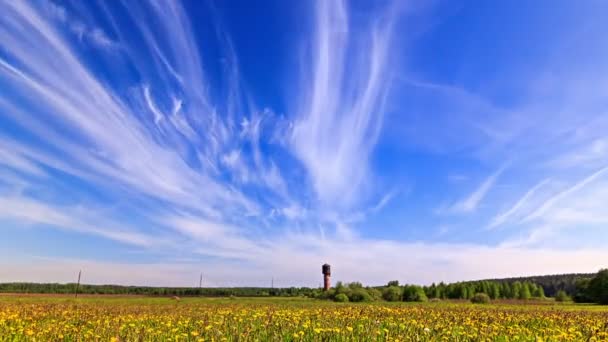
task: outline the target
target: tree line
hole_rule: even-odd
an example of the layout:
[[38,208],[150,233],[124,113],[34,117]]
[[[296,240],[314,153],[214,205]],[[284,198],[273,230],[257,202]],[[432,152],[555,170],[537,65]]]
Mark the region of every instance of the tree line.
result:
[[233,296],[246,297],[255,297],[274,296],[289,297],[300,296],[313,297],[313,291],[319,290],[305,287],[273,288],[253,287],[202,288],[180,287],[157,287],[135,286],[107,285],[100,285],[80,284],[79,286],[75,283],[60,284],[56,283],[0,283],[0,293],[28,293],[51,294],[75,294],[76,290],[80,294],[127,295],[162,296],[181,296],[185,297],[190,296],[225,297]]
[[560,301],[572,300],[576,302],[608,304],[608,268],[595,274],[576,274],[474,281],[451,283],[434,283],[429,286],[407,285],[400,285],[398,281],[392,281],[384,286],[366,287],[357,281],[347,284],[339,282],[327,292],[317,288],[300,287],[278,288],[248,287],[214,288],[162,287],[129,286],[111,285],[68,284],[46,283],[0,283],[0,293],[32,293],[73,294],[77,292],[83,294],[133,295],[158,296],[257,297],[275,296],[284,297],[303,297],[358,302],[383,300],[388,301],[426,301],[430,299],[454,299],[471,300],[478,294],[485,294],[490,299],[516,299],[525,300],[533,298],[541,299],[550,296]]
[[526,281],[534,283],[543,287],[546,296],[553,297],[560,291],[564,291],[568,295],[573,296],[577,291],[577,283],[582,280],[593,278],[597,273],[574,273],[572,274],[561,274],[537,276],[520,277],[496,279],[486,279],[490,281],[513,283],[517,281],[522,282],[526,282]]
[[477,294],[482,293],[487,294],[490,299],[517,299],[546,298],[543,287],[528,281],[521,282],[517,281],[513,283],[492,281],[461,282],[446,284],[442,282],[428,286],[413,285],[409,284],[401,286],[398,281],[391,281],[385,287],[364,287],[361,283],[357,282],[346,284],[339,282],[329,291],[320,293],[318,298],[326,298],[341,302],[348,301],[356,302],[380,300],[391,301],[413,301],[422,302],[432,299],[459,299],[470,300]]

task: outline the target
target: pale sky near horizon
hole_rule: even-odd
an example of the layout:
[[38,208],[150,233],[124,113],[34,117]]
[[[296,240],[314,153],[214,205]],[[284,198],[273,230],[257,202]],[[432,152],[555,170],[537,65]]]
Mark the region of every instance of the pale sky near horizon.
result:
[[70,282],[82,268],[84,283],[195,286],[202,271],[207,286],[269,286],[273,277],[275,286],[317,286],[322,282],[321,263],[332,264],[332,279],[376,285],[395,279],[403,283],[427,283],[542,274],[593,272],[608,265],[608,42],[607,2],[603,1],[300,1],[112,1],[0,0],[0,269],[0,281]]

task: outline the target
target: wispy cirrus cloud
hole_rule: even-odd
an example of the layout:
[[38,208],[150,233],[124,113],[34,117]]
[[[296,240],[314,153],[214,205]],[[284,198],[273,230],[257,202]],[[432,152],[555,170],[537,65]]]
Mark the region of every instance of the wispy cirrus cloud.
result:
[[392,77],[389,65],[394,62],[389,51],[396,43],[392,39],[393,19],[390,13],[380,19],[372,21],[364,32],[353,32],[353,23],[347,5],[344,1],[318,2],[313,43],[311,47],[311,61],[305,65],[306,75],[300,85],[299,100],[295,105],[297,115],[291,137],[291,144],[296,155],[306,167],[316,193],[323,203],[340,206],[355,203],[359,192],[366,184],[369,168],[369,160],[382,126],[385,101],[391,84]]
[[491,190],[498,178],[504,171],[504,167],[502,167],[496,171],[485,179],[471,194],[459,201],[455,203],[450,207],[449,211],[456,213],[470,213],[476,210],[479,205],[489,191]]
[[[229,41],[225,40],[228,68],[224,75],[228,89],[218,93],[228,98],[217,98],[209,92],[209,81],[189,19],[179,2],[130,3],[120,7],[129,15],[120,22],[108,6],[102,5],[104,18],[122,49],[108,57],[117,61],[116,67],[131,63],[139,76],[135,79],[109,80],[91,65],[92,61],[79,53],[81,39],[94,39],[101,45],[110,38],[95,23],[80,19],[79,15],[90,18],[87,14],[70,11],[52,2],[44,2],[42,6],[23,2],[1,4],[10,19],[2,22],[0,38],[6,48],[0,56],[0,81],[18,96],[3,98],[0,102],[5,118],[25,132],[35,133],[41,141],[26,141],[8,131],[2,131],[4,150],[20,151],[6,154],[4,164],[41,176],[47,170],[75,178],[112,196],[123,194],[148,201],[158,201],[167,208],[187,213],[201,222],[215,222],[207,225],[187,225],[157,217],[156,223],[169,229],[183,227],[181,233],[203,234],[207,227],[230,227],[230,233],[219,238],[235,241],[231,236],[239,236],[258,226],[268,226],[266,213],[279,213],[288,221],[303,221],[315,232],[319,223],[344,226],[337,214],[321,214],[310,211],[326,207],[330,200],[346,194],[348,198],[340,210],[350,210],[358,201],[361,187],[369,175],[367,163],[382,125],[382,109],[390,84],[388,67],[392,18],[366,23],[366,36],[358,38],[347,31],[355,25],[349,19],[349,9],[345,3],[315,5],[315,33],[312,43],[315,52],[305,64],[314,73],[313,81],[298,83],[297,90],[306,93],[311,106],[298,103],[292,120],[287,119],[293,127],[286,151],[303,161],[303,170],[312,181],[314,191],[294,188],[284,172],[294,166],[265,153],[268,145],[275,143],[275,114],[269,109],[257,110],[240,82],[235,52]],[[30,190],[51,192],[56,191],[43,182],[27,179]],[[153,68],[137,63],[143,55],[150,56]],[[158,21],[159,25],[153,29],[142,18]],[[31,204],[55,208],[53,203],[38,202]],[[133,38],[142,38],[143,45],[133,45]],[[33,55],[29,52],[35,47],[44,53]],[[329,89],[337,98],[331,99],[324,94]],[[81,27],[80,34],[73,37],[74,27]],[[301,197],[315,192],[318,197]],[[356,72],[346,70],[356,66]]]
[[487,229],[491,229],[501,225],[506,222],[520,211],[535,194],[537,191],[550,182],[550,179],[544,179],[535,185],[526,192],[511,208],[495,216],[487,227]]
[[117,222],[113,222],[107,219],[102,216],[82,207],[66,206],[51,206],[42,202],[21,196],[8,196],[4,197],[0,197],[0,218],[16,220],[19,222],[24,222],[31,225],[35,225],[39,224],[52,226],[60,229],[102,237],[108,239],[121,243],[148,248],[154,246],[167,246],[167,242],[157,238],[154,238],[146,233],[138,232],[134,232],[131,227],[127,228]]
[[560,201],[570,196],[588,185],[604,175],[608,172],[608,167],[604,167],[583,179],[572,186],[556,194],[547,200],[538,208],[533,212],[524,218],[523,221],[530,221],[541,217],[544,215]]

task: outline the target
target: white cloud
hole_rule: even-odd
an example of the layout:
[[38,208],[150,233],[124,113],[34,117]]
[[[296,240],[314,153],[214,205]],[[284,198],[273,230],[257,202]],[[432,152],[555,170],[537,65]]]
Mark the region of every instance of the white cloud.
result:
[[597,171],[564,190],[550,197],[519,223],[524,227],[520,235],[509,238],[501,244],[505,246],[549,246],[565,238],[568,232],[578,232],[574,235],[570,234],[567,245],[574,246],[589,246],[598,243],[593,240],[580,240],[576,237],[590,234],[598,236],[599,241],[604,238],[599,235],[604,231],[604,226],[608,221],[608,216],[604,205],[608,199],[607,183],[602,180],[608,168],[604,168]]
[[147,106],[154,116],[154,121],[158,126],[158,124],[164,117],[164,116],[157,107],[152,98],[150,94],[150,91],[149,86],[145,85],[147,86],[143,86],[143,91]]
[[469,213],[474,212],[477,208],[480,202],[484,199],[486,195],[494,185],[494,184],[503,171],[505,167],[502,167],[483,181],[478,188],[465,198],[456,203],[454,203],[450,209],[451,212],[462,213]]
[[297,98],[302,100],[294,105],[297,116],[292,132],[291,141],[293,151],[306,167],[318,197],[325,205],[338,206],[348,206],[357,201],[360,190],[366,184],[369,170],[368,163],[382,126],[385,99],[391,83],[390,58],[394,43],[391,39],[392,18],[386,18],[381,22],[374,22],[363,32],[353,33],[347,6],[343,1],[317,2],[317,13],[316,30],[311,50],[311,62],[304,67],[311,76],[301,83]]
[[491,229],[501,225],[509,220],[513,216],[517,214],[537,191],[548,183],[551,179],[544,179],[532,187],[508,210],[495,216],[487,227],[487,229]]
[[[14,170],[37,176],[46,176],[46,172],[33,162],[26,157],[22,155],[16,151],[10,150],[6,147],[0,145],[0,165],[6,166]],[[1,139],[0,143],[2,143]]]
[[305,218],[307,214],[307,210],[298,205],[298,204],[293,203],[289,206],[285,207],[281,209],[282,214],[286,217],[291,220],[297,220]]
[[163,245],[157,239],[139,232],[124,228],[122,225],[107,220],[99,215],[87,211],[77,207],[58,206],[52,207],[38,201],[20,196],[12,196],[10,197],[0,197],[0,218],[5,219],[12,219],[25,224],[40,224],[51,225],[60,229],[94,235],[119,242],[142,247],[149,247],[155,245]]
[[88,36],[94,44],[100,47],[105,48],[112,48],[114,47],[118,44],[112,40],[108,37],[104,31],[99,28],[93,28],[90,32],[89,30]]
[[529,215],[523,219],[524,222],[539,218],[547,213],[548,210],[550,209],[561,200],[575,193],[602,176],[608,171],[608,167],[604,167],[585,178],[574,185],[550,198],[546,201],[542,205]]
[[[158,142],[163,138],[145,130],[145,126],[137,120],[137,111],[101,82],[70,49],[66,41],[27,3],[10,3],[2,6],[11,11],[17,26],[10,27],[13,35],[0,35],[8,54],[21,61],[19,68],[0,58],[0,69],[3,78],[10,81],[13,88],[31,98],[35,97],[39,112],[27,112],[20,116],[12,112],[5,113],[26,127],[38,130],[41,136],[54,136],[49,140],[49,145],[63,152],[60,156],[50,154],[42,147],[24,146],[30,153],[28,157],[38,161],[43,157],[46,165],[49,161],[63,171],[85,177],[89,181],[106,183],[111,181],[128,187],[144,194],[166,200],[178,205],[211,211],[213,206],[221,206],[226,211],[244,207],[249,212],[256,212],[258,206],[237,190],[219,183],[206,175],[195,171],[188,163],[184,154],[170,141]],[[208,131],[200,130],[204,135],[197,134],[184,116],[182,109],[171,116],[176,132],[182,132],[188,139],[195,135],[199,138],[213,137]],[[54,138],[57,134],[51,125],[36,125],[31,116],[56,120],[75,133],[72,139]],[[154,113],[156,121],[162,114],[150,96],[147,86],[144,91],[148,106]],[[191,98],[191,104],[202,103],[199,98]],[[34,48],[42,52],[34,55],[30,53]],[[194,192],[190,190],[204,188],[205,192]],[[30,35],[32,30],[42,34]],[[8,99],[9,104],[16,99]],[[58,70],[57,65],[64,66]],[[69,73],[63,72],[67,68]]]

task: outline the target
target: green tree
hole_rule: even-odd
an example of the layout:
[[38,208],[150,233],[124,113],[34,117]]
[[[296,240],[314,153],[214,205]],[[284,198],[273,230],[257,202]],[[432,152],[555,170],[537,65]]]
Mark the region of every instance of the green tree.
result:
[[531,294],[529,286],[530,285],[526,282],[522,284],[521,289],[519,295],[519,299],[526,300],[530,299],[531,298]]
[[512,298],[512,289],[511,285],[507,282],[503,282],[502,284],[501,295],[502,293],[502,298],[507,298],[505,299]]
[[406,285],[403,289],[403,300],[406,301],[424,302],[428,300],[428,299],[422,287],[415,285]]
[[534,297],[543,298],[545,298],[544,288],[542,286],[538,285],[536,288],[536,292],[534,293]]
[[395,286],[399,286],[399,281],[397,280],[391,280],[393,281],[389,281],[387,285],[387,287]]
[[587,278],[583,278],[576,281],[575,286],[575,292],[573,297],[574,301],[578,302],[579,303],[584,303],[593,302],[594,300],[590,297],[589,290],[588,290],[591,279]]
[[465,286],[461,286],[460,295],[460,299],[468,299],[469,295],[468,292],[468,288]]
[[608,304],[608,269],[604,269],[599,271],[597,275],[589,281],[588,288],[587,292],[588,292],[590,298],[595,302],[601,304]]
[[399,287],[395,286],[391,286],[384,289],[382,296],[384,300],[393,302],[396,301],[401,301],[402,297],[402,289]]
[[443,298],[443,294],[442,287],[438,286],[436,286],[432,295],[433,298]]
[[564,290],[560,290],[556,293],[555,300],[558,302],[562,302],[569,301],[570,299]]
[[520,298],[520,294],[521,292],[522,286],[521,282],[517,281],[513,283],[511,287],[511,298],[515,299]]
[[346,286],[340,281],[338,281],[335,286],[334,289],[335,296],[342,294],[347,295],[345,296],[350,297],[352,292],[351,288]]
[[494,282],[493,282],[491,286],[491,289],[490,296],[492,299],[496,299],[500,298],[501,293],[500,292],[500,287],[498,283]]
[[371,297],[374,301],[382,300],[383,298],[383,293],[379,289],[371,287],[367,288],[367,291]]
[[352,282],[348,284],[347,283],[348,288],[352,290],[352,289],[356,289],[363,288],[363,287],[362,283],[358,282]]
[[373,300],[372,296],[368,293],[366,289],[362,288],[356,288],[352,290],[351,295],[349,298],[351,302],[368,302]]

